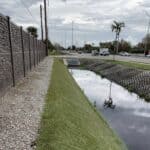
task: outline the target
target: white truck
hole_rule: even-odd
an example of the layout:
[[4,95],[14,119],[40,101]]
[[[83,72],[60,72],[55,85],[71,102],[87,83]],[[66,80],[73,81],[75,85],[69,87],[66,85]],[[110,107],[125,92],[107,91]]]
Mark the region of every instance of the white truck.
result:
[[100,48],[100,53],[98,53],[102,56],[108,56],[110,53],[108,48]]

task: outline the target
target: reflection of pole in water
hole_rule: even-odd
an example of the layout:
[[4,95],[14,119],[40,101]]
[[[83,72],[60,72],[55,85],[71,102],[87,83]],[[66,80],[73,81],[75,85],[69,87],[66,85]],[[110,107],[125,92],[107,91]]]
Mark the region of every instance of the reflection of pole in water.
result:
[[109,98],[111,98],[112,88],[112,80],[110,83],[110,89],[109,94]]

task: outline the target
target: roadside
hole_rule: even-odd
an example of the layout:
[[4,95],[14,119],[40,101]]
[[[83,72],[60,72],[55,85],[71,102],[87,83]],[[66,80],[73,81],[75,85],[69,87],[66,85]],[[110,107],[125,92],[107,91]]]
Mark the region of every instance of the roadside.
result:
[[39,137],[37,141],[37,150],[46,150],[50,149],[55,150],[94,150],[98,149],[103,150],[121,150],[125,149],[123,144],[110,128],[104,120],[89,102],[88,100],[76,83],[63,63],[62,60],[55,59],[52,75],[51,82],[47,95],[46,102],[41,122],[41,128],[39,133]]
[[11,88],[5,95],[5,96],[0,99],[0,150],[32,150],[34,146],[34,142],[37,137],[38,130],[41,117],[40,115],[41,115],[43,108],[45,96],[49,85],[49,81],[52,68],[53,60],[48,57],[47,57],[33,71],[29,73],[29,75],[20,82],[15,88]]
[[[70,55],[62,55],[56,56],[54,57],[63,58],[71,58],[69,57],[74,58],[85,59],[100,60],[113,60],[113,55],[105,56],[91,56],[91,54],[87,54],[85,53],[81,54],[73,53]],[[114,57],[116,58],[115,59],[118,61],[130,62],[141,63],[146,64],[150,64],[150,58],[142,57],[129,56],[131,57],[124,56],[120,56],[118,55]]]
[[111,63],[114,64],[118,64],[123,65],[129,67],[140,69],[145,70],[150,70],[150,64],[147,64],[135,62],[130,62],[120,61],[106,60],[106,61]]

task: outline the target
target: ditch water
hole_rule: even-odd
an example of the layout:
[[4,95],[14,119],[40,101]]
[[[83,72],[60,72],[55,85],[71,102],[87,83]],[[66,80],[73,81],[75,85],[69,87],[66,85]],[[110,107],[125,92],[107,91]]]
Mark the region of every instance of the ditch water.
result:
[[70,70],[71,74],[85,94],[93,105],[96,100],[96,106],[98,111],[100,111],[103,116],[107,121],[110,126],[120,137],[125,143],[127,146],[129,150],[150,150],[150,103],[145,102],[144,99],[139,98],[139,96],[135,94],[130,92],[126,89],[119,85],[115,83],[112,83],[112,97],[113,101],[116,106],[115,110],[107,108],[106,110],[103,106],[104,100],[108,99],[110,86],[110,82],[109,80],[98,75],[93,72],[87,70],[71,69]]

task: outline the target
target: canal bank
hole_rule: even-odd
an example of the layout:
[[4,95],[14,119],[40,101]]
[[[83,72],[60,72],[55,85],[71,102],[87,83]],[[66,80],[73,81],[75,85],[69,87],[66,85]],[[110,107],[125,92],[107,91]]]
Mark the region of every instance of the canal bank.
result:
[[42,117],[41,124],[41,128],[39,132],[39,137],[37,140],[37,150],[44,150],[48,149],[57,150],[116,150],[122,150],[126,149],[124,145],[121,141],[104,120],[103,118],[94,108],[89,102],[87,98],[76,83],[70,74],[68,70],[64,65],[62,61],[57,59],[54,62],[52,74],[51,83],[47,94],[45,108]]
[[99,74],[103,77],[105,77],[112,81],[113,81],[122,86],[133,92],[137,93],[140,97],[144,98],[145,100],[149,102],[150,100],[150,70],[145,70],[140,67],[142,69],[138,69],[138,67],[128,65],[128,66],[123,65],[110,61],[96,60],[92,60],[82,59],[80,60],[81,64],[81,68],[87,69],[95,72],[95,73]]
[[150,134],[150,103],[148,103],[143,99],[142,99],[137,95],[133,93],[131,93],[126,89],[119,85],[113,82],[112,85],[112,97],[113,101],[117,108],[113,109],[105,109],[103,106],[105,100],[108,99],[109,94],[110,82],[112,82],[107,79],[102,77],[91,71],[86,70],[72,69],[70,71],[72,75],[84,93],[88,98],[90,100],[91,104],[95,105],[96,103],[96,108],[103,116],[107,121],[113,130],[115,130],[126,144],[127,145],[129,150],[149,150],[150,148],[150,142],[149,144]]

